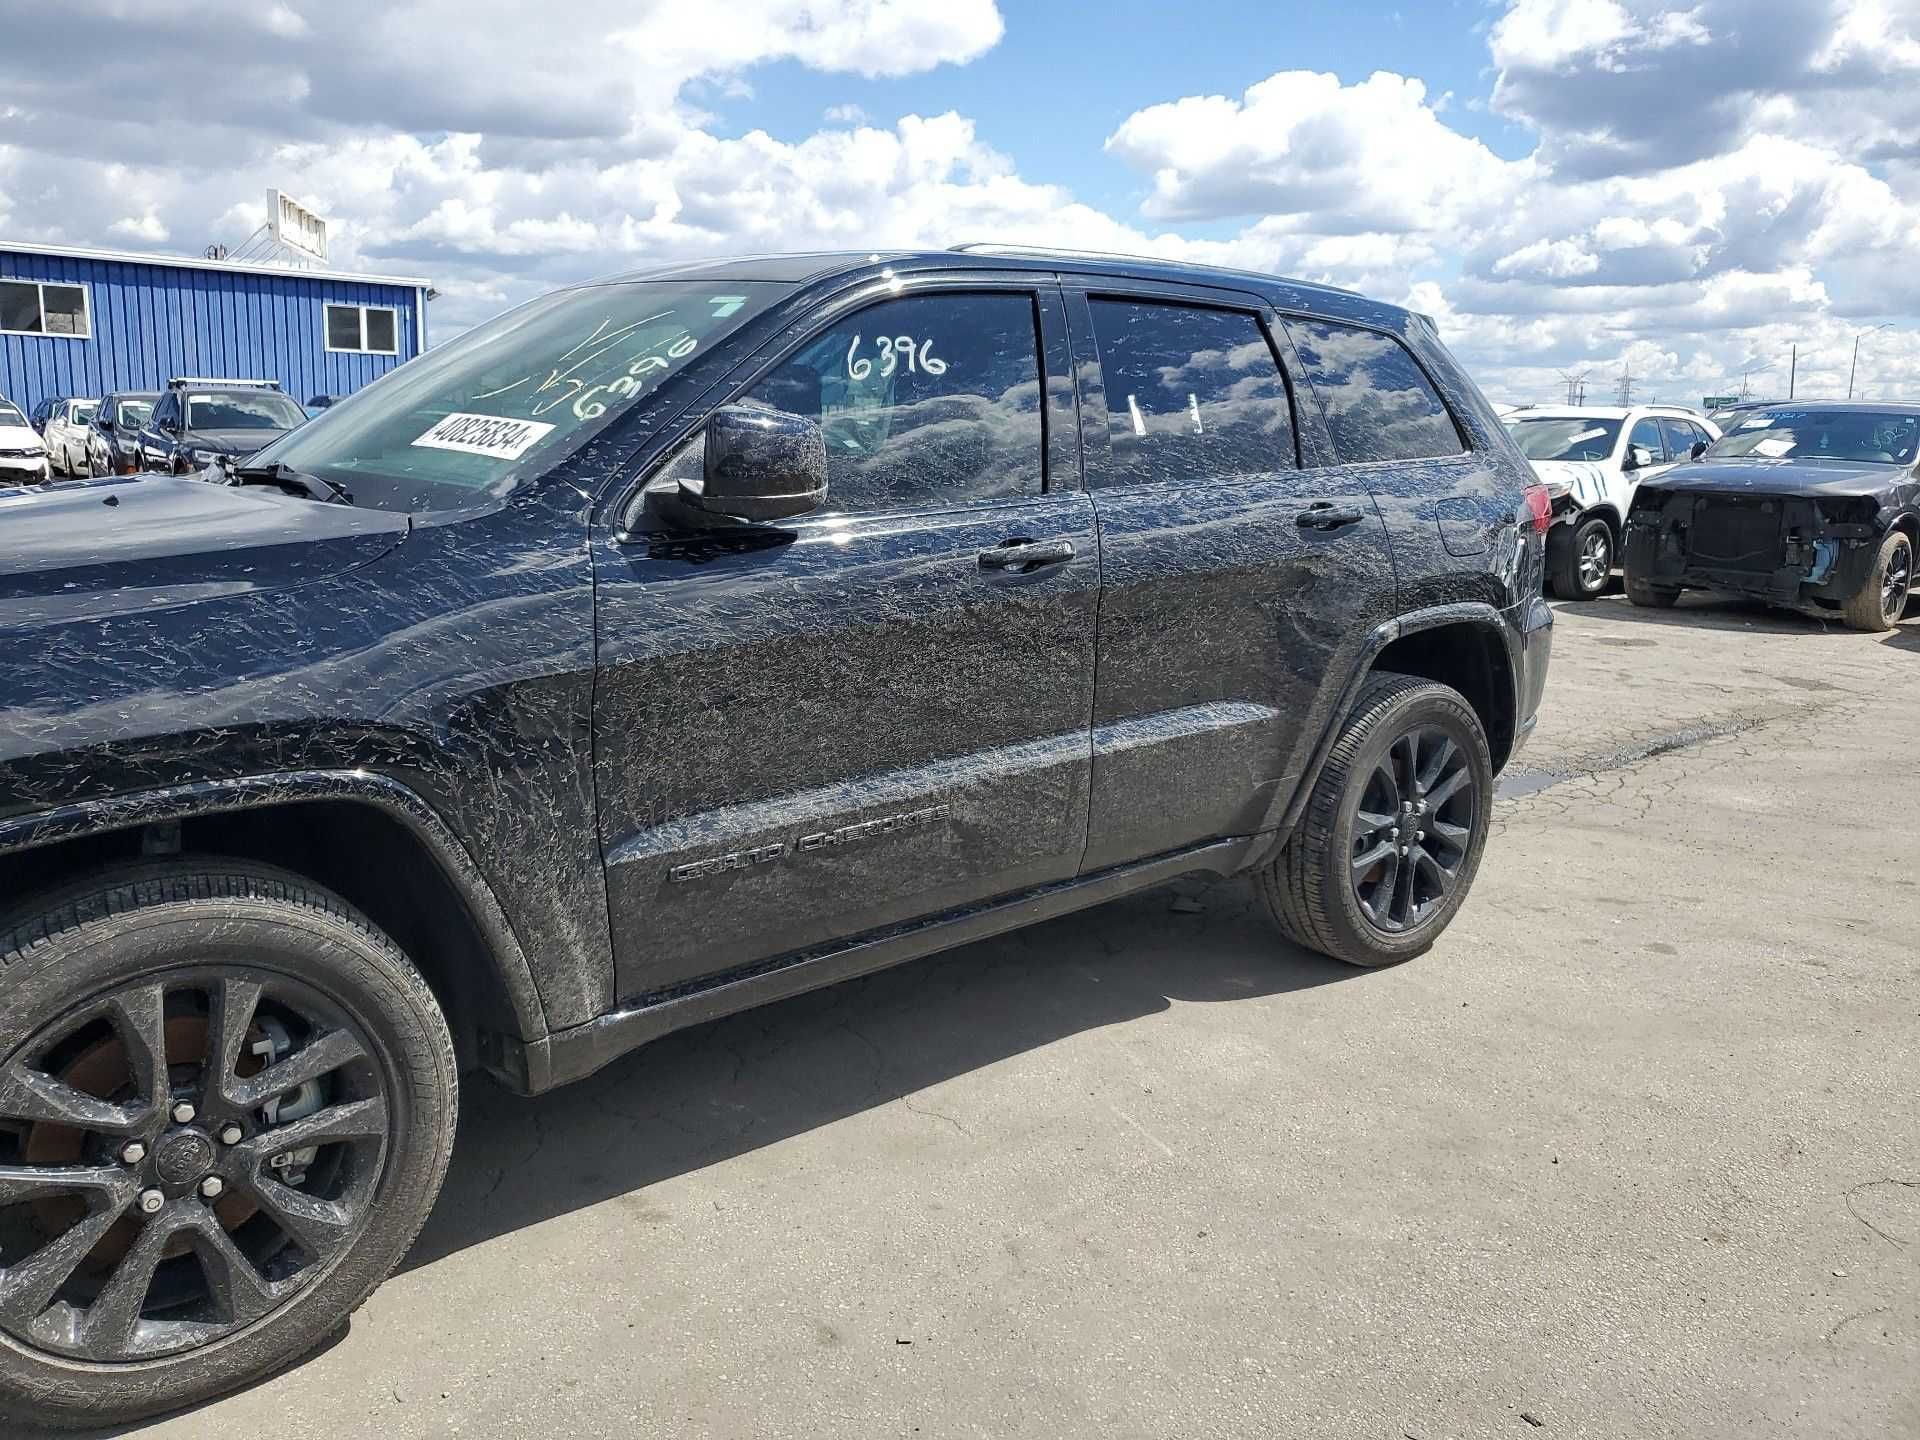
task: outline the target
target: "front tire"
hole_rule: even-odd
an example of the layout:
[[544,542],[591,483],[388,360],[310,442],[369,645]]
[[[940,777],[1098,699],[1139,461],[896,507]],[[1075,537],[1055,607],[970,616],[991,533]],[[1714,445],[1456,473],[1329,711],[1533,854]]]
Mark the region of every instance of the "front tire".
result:
[[1277,859],[1258,873],[1255,886],[1280,929],[1294,942],[1354,965],[1373,967],[1397,963],[1429,950],[1463,904],[1478,868],[1491,816],[1493,773],[1487,741],[1479,716],[1457,690],[1416,677],[1383,672],[1369,679],[1318,777],[1300,824]]
[[1913,542],[1903,531],[1892,531],[1883,540],[1873,566],[1860,588],[1845,604],[1842,611],[1844,621],[1850,628],[1868,632],[1882,632],[1894,630],[1902,618],[1915,575]]
[[0,932],[0,1415],[44,1425],[113,1426],[214,1397],[301,1358],[334,1331],[400,1261],[424,1222],[446,1172],[457,1111],[457,1073],[447,1025],[429,987],[392,942],[341,899],[288,873],[249,863],[210,860],[115,869],[9,914]]
[[1631,605],[1642,608],[1670,609],[1676,604],[1682,592],[1679,587],[1658,587],[1636,578],[1629,570],[1625,580],[1625,591]]
[[1574,525],[1565,541],[1555,546],[1549,557],[1549,583],[1557,599],[1590,602],[1602,595],[1610,584],[1616,550],[1613,532],[1605,517],[1589,516]]

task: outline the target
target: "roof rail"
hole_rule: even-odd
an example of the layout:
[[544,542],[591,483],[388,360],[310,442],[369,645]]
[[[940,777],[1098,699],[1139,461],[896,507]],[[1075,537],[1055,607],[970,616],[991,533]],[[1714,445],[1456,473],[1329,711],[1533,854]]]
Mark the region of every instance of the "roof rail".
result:
[[196,386],[246,387],[281,390],[280,381],[273,379],[253,379],[210,377],[176,377],[169,380],[166,388],[175,389]]
[[1170,260],[1165,257],[1134,253],[995,242],[969,242],[948,247],[950,253],[1025,254],[1062,256],[1101,259],[1122,259],[1167,264],[1189,263]]

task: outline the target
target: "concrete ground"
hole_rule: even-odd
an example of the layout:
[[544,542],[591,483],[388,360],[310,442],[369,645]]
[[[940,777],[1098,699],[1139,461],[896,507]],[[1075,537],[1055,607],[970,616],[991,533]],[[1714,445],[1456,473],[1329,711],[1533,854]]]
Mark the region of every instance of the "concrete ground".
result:
[[1620,597],[1562,609],[1541,731],[1511,773],[1472,903],[1432,954],[1389,972],[1358,972],[1281,946],[1237,883],[1189,900],[1165,889],[669,1039],[575,1088],[523,1103],[477,1082],[467,1091],[456,1169],[417,1251],[324,1354],[244,1394],[149,1428],[153,1437],[674,1436],[1631,1436],[1884,1436],[1920,1434],[1920,988],[1916,975],[1915,773],[1920,754],[1920,612],[1891,638],[1690,596],[1671,614],[1632,610]]

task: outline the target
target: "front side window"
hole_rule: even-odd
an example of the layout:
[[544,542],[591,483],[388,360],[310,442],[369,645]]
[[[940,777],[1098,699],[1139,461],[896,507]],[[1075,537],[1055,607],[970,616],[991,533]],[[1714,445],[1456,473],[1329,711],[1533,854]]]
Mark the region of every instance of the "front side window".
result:
[[1342,463],[1408,460],[1456,455],[1464,450],[1462,439],[1443,401],[1404,344],[1388,334],[1330,322],[1297,320],[1287,322],[1296,350],[1322,404],[1338,460]]
[[0,332],[86,338],[91,334],[85,287],[68,284],[0,279]]
[[289,398],[277,392],[260,390],[245,391],[185,392],[186,429],[196,431],[227,430],[285,430],[302,423],[306,416]]
[[706,350],[788,294],[793,287],[780,283],[709,280],[611,283],[553,292],[485,323],[401,366],[357,393],[352,404],[332,407],[255,456],[257,463],[281,463],[346,487],[357,504],[412,511],[455,509],[504,492],[524,477],[549,469],[652,394]]
[[1107,401],[1111,460],[1110,484],[1196,482],[1297,469],[1298,454],[1286,384],[1265,334],[1252,314],[1171,304],[1095,298],[1090,304]]
[[1669,457],[1677,461],[1690,458],[1693,446],[1697,440],[1706,438],[1689,422],[1676,418],[1666,418],[1662,422]]
[[898,298],[858,311],[810,340],[755,385],[744,400],[818,421],[823,430],[828,458],[828,510],[862,512],[1014,497],[1041,491],[1043,441],[1036,315],[1033,298],[1019,294],[941,294]]
[[1622,422],[1581,417],[1534,417],[1507,421],[1506,428],[1523,455],[1529,460],[1601,462],[1611,458]]
[[1650,417],[1644,417],[1635,423],[1630,432],[1628,442],[1629,449],[1644,449],[1652,457],[1648,463],[1657,464],[1664,463],[1666,458],[1665,447],[1658,421]]
[[325,307],[326,342],[328,350],[391,355],[397,353],[397,330],[396,311],[391,307],[384,307],[329,303]]

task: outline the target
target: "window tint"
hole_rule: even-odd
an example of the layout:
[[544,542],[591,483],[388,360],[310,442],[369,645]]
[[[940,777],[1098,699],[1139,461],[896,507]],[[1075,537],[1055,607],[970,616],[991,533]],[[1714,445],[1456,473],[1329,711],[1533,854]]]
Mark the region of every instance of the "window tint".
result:
[[1652,463],[1664,463],[1666,458],[1665,448],[1658,423],[1653,417],[1644,417],[1634,424],[1629,436],[1628,447],[1643,447],[1652,454]]
[[38,286],[34,284],[11,281],[0,281],[0,330],[33,333],[41,333]]
[[1396,339],[1383,333],[1325,322],[1290,321],[1287,327],[1324,410],[1337,456],[1342,463],[1427,458],[1458,454],[1465,448],[1448,410],[1409,351]]
[[1111,467],[1104,483],[1191,482],[1296,469],[1297,452],[1287,388],[1258,320],[1249,314],[1168,304],[1094,299],[1090,305],[1103,374],[1109,420]]
[[828,453],[828,510],[864,511],[1013,496],[1040,491],[1043,440],[1034,302],[1018,295],[931,295],[887,301],[855,313],[803,345],[760,382],[745,399],[819,421]]
[[367,350],[378,353],[394,353],[396,349],[396,316],[394,310],[386,308],[369,308],[365,313],[365,342]]

